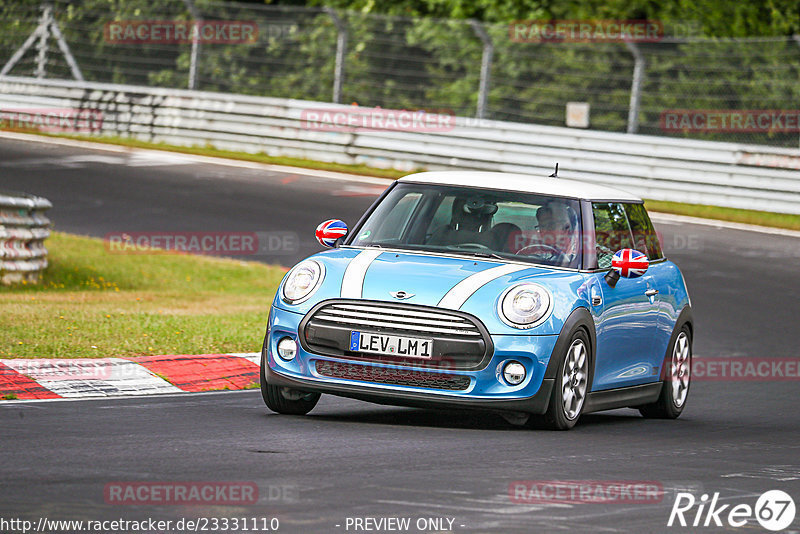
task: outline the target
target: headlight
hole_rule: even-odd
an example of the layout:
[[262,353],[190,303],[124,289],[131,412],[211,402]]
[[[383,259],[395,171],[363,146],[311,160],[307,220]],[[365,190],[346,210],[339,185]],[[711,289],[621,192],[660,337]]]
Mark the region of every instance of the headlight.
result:
[[290,304],[298,304],[308,299],[316,290],[324,277],[324,268],[321,264],[313,260],[305,260],[293,268],[288,275],[284,283],[282,290],[282,296],[284,301]]
[[498,312],[501,319],[507,324],[513,327],[523,329],[532,328],[545,320],[552,310],[552,299],[548,291],[539,285],[531,283],[524,283],[511,287],[501,297],[498,304]]

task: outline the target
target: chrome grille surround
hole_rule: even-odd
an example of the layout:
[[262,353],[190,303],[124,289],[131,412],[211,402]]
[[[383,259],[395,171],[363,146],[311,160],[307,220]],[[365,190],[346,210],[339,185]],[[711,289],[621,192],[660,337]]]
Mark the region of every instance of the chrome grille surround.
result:
[[[299,330],[301,346],[308,352],[332,357],[389,363],[405,366],[460,370],[476,370],[484,368],[488,364],[493,352],[493,343],[487,329],[476,317],[461,311],[407,303],[348,299],[333,299],[318,303],[301,321]],[[433,356],[430,360],[408,357],[393,356],[351,351],[349,345],[350,336],[353,331],[375,333],[433,340]]]
[[376,305],[360,303],[356,304],[342,303],[336,303],[324,307],[316,312],[315,319],[353,326],[361,326],[426,333],[435,333],[459,336],[481,336],[480,330],[472,323],[463,317],[450,314],[443,310],[437,313],[415,310],[409,306],[392,308]]

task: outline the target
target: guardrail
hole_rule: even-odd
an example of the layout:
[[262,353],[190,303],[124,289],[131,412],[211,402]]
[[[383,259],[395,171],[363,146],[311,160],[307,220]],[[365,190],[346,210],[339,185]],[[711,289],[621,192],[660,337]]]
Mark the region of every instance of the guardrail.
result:
[[47,253],[44,242],[50,234],[50,222],[43,212],[52,207],[51,202],[44,198],[17,192],[0,192],[0,283],[7,285],[20,282],[35,283],[39,281],[41,273],[48,266]]
[[86,113],[73,124],[79,132],[121,136],[180,145],[211,145],[220,149],[401,169],[475,169],[517,172],[543,176],[550,174],[555,162],[560,162],[560,176],[616,186],[646,198],[800,214],[800,150],[760,146],[521,124],[456,117],[444,131],[414,131],[399,129],[355,129],[327,131],[309,125],[307,111],[364,112],[368,109],[317,102],[170,89],[13,77],[0,77],[0,108],[7,116],[10,110],[73,109]]

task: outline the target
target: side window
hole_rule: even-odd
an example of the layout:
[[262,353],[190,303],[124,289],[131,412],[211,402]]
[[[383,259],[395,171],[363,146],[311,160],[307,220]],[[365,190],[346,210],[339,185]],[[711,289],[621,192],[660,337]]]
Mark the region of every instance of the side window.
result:
[[595,226],[595,234],[597,249],[597,256],[598,268],[611,268],[611,261],[614,253],[623,248],[634,248],[631,232],[625,210],[621,203],[593,203],[593,214]]
[[651,221],[643,204],[626,204],[624,205],[631,228],[635,245],[635,249],[646,253],[649,260],[655,260],[663,257],[662,250],[656,233]]

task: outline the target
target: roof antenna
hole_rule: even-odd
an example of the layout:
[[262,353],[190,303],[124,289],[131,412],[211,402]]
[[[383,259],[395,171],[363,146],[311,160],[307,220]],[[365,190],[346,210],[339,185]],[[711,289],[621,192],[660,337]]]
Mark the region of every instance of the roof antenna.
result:
[[550,175],[549,176],[549,177],[554,178],[558,178],[558,163],[556,163],[554,172]]

